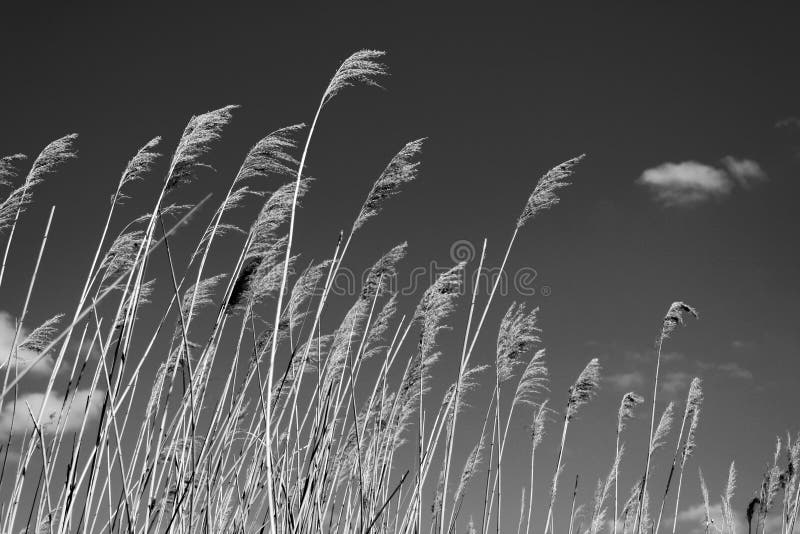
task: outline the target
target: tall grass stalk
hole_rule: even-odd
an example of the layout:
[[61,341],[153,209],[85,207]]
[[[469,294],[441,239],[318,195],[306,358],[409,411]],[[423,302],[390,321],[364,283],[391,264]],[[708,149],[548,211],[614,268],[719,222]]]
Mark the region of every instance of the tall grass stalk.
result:
[[568,399],[565,407],[562,432],[555,470],[552,481],[549,506],[544,533],[554,532],[554,506],[556,501],[559,478],[562,470],[563,453],[565,448],[567,432],[570,423],[578,413],[581,407],[588,403],[597,393],[599,387],[600,367],[598,359],[594,357],[585,367],[569,390]]
[[651,445],[648,449],[643,477],[642,490],[639,497],[638,506],[634,522],[633,533],[639,534],[639,527],[642,516],[645,493],[646,494],[652,454],[652,446],[655,429],[655,418],[659,381],[659,376],[663,343],[677,327],[683,325],[685,315],[689,314],[698,317],[697,313],[694,308],[680,301],[676,301],[671,304],[662,322],[662,327],[657,339],[656,365],[653,392],[651,411],[650,428],[647,441]]

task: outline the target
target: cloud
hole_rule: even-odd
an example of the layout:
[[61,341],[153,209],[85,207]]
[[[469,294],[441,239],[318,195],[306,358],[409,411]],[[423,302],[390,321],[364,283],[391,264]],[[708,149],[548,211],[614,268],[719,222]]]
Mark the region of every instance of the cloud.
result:
[[749,188],[752,184],[767,180],[766,174],[757,162],[747,159],[739,159],[732,156],[726,156],[722,159],[723,169],[694,161],[687,161],[676,163],[668,162],[644,171],[636,183],[649,189],[657,202],[667,207],[697,205],[713,199],[720,199],[729,195],[737,184],[744,188]]
[[[704,503],[699,503],[677,513],[677,522],[686,526],[690,530],[686,530],[691,534],[704,534],[706,531],[705,523],[706,519],[706,513]],[[720,504],[714,504],[709,507],[709,511],[712,524],[717,526],[718,528],[722,528],[722,508]],[[739,517],[735,517],[737,533],[746,530],[746,525],[741,522]],[[714,531],[713,526],[710,531]]]
[[747,380],[752,380],[754,377],[752,372],[735,362],[716,363],[698,362],[699,369],[710,371],[725,375],[732,378]]
[[620,391],[627,391],[642,387],[644,384],[644,377],[642,373],[638,371],[631,372],[621,373],[610,375],[605,377],[605,381],[612,385],[611,386]]
[[[704,503],[698,503],[678,513],[677,520],[679,524],[685,525],[686,529],[684,531],[690,534],[706,534],[705,519],[706,515]],[[780,517],[774,515],[768,518],[764,525],[764,532],[767,534],[778,534],[781,530],[781,521]],[[713,524],[722,529],[723,522],[722,517],[722,505],[718,503],[709,506],[709,512]],[[742,513],[733,506],[734,520],[736,532],[747,532],[748,530],[746,519]],[[715,532],[713,526],[709,532]]]
[[[623,392],[640,390],[645,386],[652,388],[648,383],[655,364],[657,354],[655,349],[641,351],[625,351],[625,358],[636,367],[646,367],[646,372],[641,370],[625,371],[604,376],[603,380],[616,390]],[[685,379],[688,386],[688,373],[673,373],[673,379],[675,383],[668,383],[665,390],[668,394],[680,390],[682,385],[678,381]],[[685,360],[685,356],[679,352],[665,352],[661,356],[662,364],[679,362]],[[660,380],[662,384],[672,375],[668,374],[665,379],[663,374]]]
[[[85,413],[89,422],[97,419],[101,410],[103,399],[103,391],[96,390],[92,396],[89,388],[75,392],[70,411],[61,421],[67,432],[79,430]],[[26,403],[29,405],[34,417],[38,416],[44,396],[42,393],[30,393],[21,395],[16,402],[16,411],[13,422],[13,431],[14,435],[30,432],[34,427]],[[42,428],[45,434],[51,434],[55,432],[62,406],[63,394],[59,394],[54,391],[49,396],[43,413]],[[5,440],[12,429],[12,413],[14,409],[13,403],[5,405],[0,416],[0,437]]]
[[791,116],[781,119],[776,123],[776,127],[781,128],[800,128],[800,118],[794,116]]
[[726,156],[721,160],[730,176],[737,180],[740,185],[745,188],[749,188],[753,184],[767,180],[767,175],[758,163],[752,160],[746,159],[738,159],[732,156]]
[[691,374],[681,371],[674,371],[665,374],[661,380],[661,388],[663,392],[671,395],[675,395],[683,390],[688,388],[692,378]]
[[[10,314],[4,311],[0,311],[0,368],[5,374],[5,368],[8,362],[11,351],[11,346],[16,329],[16,321]],[[42,359],[29,371],[35,375],[43,376],[49,376],[53,369],[54,362],[52,357],[49,355]],[[19,348],[16,359],[20,369],[27,367],[31,362],[39,356],[36,352],[22,348]],[[17,347],[25,340],[29,333],[27,329],[23,327],[20,331],[17,341]]]

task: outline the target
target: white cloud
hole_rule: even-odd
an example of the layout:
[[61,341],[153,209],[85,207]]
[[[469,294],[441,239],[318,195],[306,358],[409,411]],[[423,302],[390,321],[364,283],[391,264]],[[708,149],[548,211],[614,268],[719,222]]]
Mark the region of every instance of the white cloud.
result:
[[726,195],[730,192],[732,185],[725,171],[693,161],[688,161],[679,163],[665,163],[656,167],[645,170],[636,182],[649,188],[657,201],[666,206],[684,206],[698,204],[713,198],[718,198]]
[[[90,397],[90,389],[76,391],[72,404],[71,410],[61,422],[68,432],[79,430],[85,413],[90,422],[98,418],[101,409],[103,400],[103,392],[98,390]],[[13,423],[13,433],[17,435],[29,432],[34,428],[26,403],[35,417],[39,415],[44,395],[40,393],[27,393],[19,396],[16,403],[16,410]],[[63,394],[52,392],[45,405],[42,422],[42,430],[46,433],[55,433],[62,405]],[[11,429],[12,413],[14,409],[13,403],[7,403],[0,414],[0,437],[6,440]]]
[[748,159],[739,159],[732,156],[726,156],[722,159],[723,169],[694,161],[687,161],[676,163],[668,162],[644,171],[635,182],[650,189],[656,201],[667,207],[696,205],[714,199],[720,199],[730,194],[736,185],[746,188],[757,182],[765,181],[768,177],[758,163]]
[[731,176],[743,187],[748,188],[755,183],[765,181],[767,177],[766,173],[757,162],[749,159],[738,159],[732,156],[725,156],[721,161]]
[[[4,311],[0,311],[0,369],[4,375],[11,351],[11,345],[14,338],[16,327],[15,319],[11,315]],[[53,369],[54,363],[53,358],[49,355],[42,359],[32,368],[30,372],[36,375],[49,376]],[[26,367],[40,355],[30,350],[19,348],[15,363],[12,359],[13,366],[16,362],[21,370]],[[23,327],[20,331],[17,341],[17,347],[24,341],[29,333],[29,331]],[[13,377],[13,368],[11,371]]]
[[[705,517],[706,515],[704,503],[698,503],[678,513],[677,522],[685,527],[684,531],[690,534],[705,534]],[[781,521],[780,517],[774,514],[763,524],[765,534],[778,534],[781,530]],[[713,524],[722,529],[722,507],[720,503],[709,505],[709,511]],[[734,518],[736,532],[742,533],[748,531],[746,519],[742,513],[733,506]],[[709,532],[715,532],[713,526]]]

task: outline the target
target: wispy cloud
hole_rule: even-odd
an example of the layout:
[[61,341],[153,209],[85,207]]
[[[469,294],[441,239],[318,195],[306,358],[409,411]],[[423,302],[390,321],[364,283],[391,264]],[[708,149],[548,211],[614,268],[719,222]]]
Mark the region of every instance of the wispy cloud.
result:
[[606,376],[604,380],[614,388],[619,391],[627,391],[639,388],[643,386],[645,381],[643,373],[636,371],[619,373]]
[[672,371],[664,374],[661,380],[661,391],[669,395],[676,395],[686,389],[687,389],[693,377],[689,373],[682,371]]
[[701,370],[710,371],[724,375],[727,377],[746,380],[752,380],[754,377],[752,372],[735,362],[714,363],[704,362],[698,362],[698,366]]
[[789,116],[784,118],[777,121],[776,123],[776,127],[781,128],[800,128],[800,118],[793,116]]
[[723,198],[730,194],[736,185],[747,189],[755,183],[765,181],[768,177],[759,164],[753,160],[736,158],[732,156],[725,156],[721,161],[723,167],[717,167],[694,161],[687,161],[676,163],[668,162],[644,171],[636,183],[649,189],[657,202],[667,207],[697,205],[710,200]]
[[730,176],[734,178],[743,188],[750,188],[753,184],[767,180],[766,173],[757,162],[749,159],[738,159],[732,156],[726,156],[721,161]]
[[736,339],[731,342],[731,347],[736,350],[742,350],[751,349],[755,348],[756,344],[755,342],[751,341]]

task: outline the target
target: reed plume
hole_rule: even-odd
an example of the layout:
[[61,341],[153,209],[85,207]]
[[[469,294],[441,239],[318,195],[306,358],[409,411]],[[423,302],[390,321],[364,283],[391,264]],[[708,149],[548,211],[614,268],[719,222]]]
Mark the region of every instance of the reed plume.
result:
[[777,437],[772,463],[765,472],[759,497],[759,511],[756,531],[757,533],[760,525],[765,530],[768,516],[775,504],[776,497],[781,488],[781,477],[782,471],[779,465],[779,459],[782,448],[782,440]]
[[344,60],[330,81],[322,99],[322,105],[326,104],[343,89],[358,83],[371,86],[380,87],[376,80],[380,77],[388,74],[386,67],[378,61],[386,53],[382,51],[365,49],[354,53]]
[[[609,473],[604,481],[598,479],[598,484],[595,492],[594,503],[590,525],[589,534],[598,534],[605,523],[606,513],[605,502],[608,497],[612,484],[616,485],[616,480],[619,470],[619,464],[624,450],[624,446],[618,450]],[[614,521],[616,524],[616,517]]]
[[675,512],[673,523],[673,534],[675,534],[677,518],[679,507],[683,476],[685,471],[685,466],[686,462],[693,452],[696,446],[696,433],[699,422],[699,418],[703,397],[701,379],[695,378],[691,381],[684,414],[681,427],[681,434],[688,420],[689,425],[683,446],[679,436],[676,452],[667,485],[665,496],[669,489],[669,481],[675,468],[678,450],[681,450],[680,454],[679,475],[676,499]]
[[596,394],[599,388],[600,366],[597,358],[593,358],[582,371],[573,385],[569,388],[567,405],[565,410],[563,427],[557,462],[551,486],[549,507],[545,527],[545,533],[554,532],[554,522],[553,511],[557,495],[559,477],[562,470],[562,464],[568,426],[578,413],[581,407],[588,403]]
[[[478,469],[480,465],[485,446],[485,433],[482,432],[477,444],[474,447],[467,458],[454,496],[454,507],[458,506],[458,503],[462,500],[471,481]],[[451,521],[451,526],[454,519],[454,517]]]
[[530,474],[530,486],[528,508],[525,533],[530,534],[533,505],[534,475],[535,457],[536,450],[544,438],[546,417],[550,410],[547,406],[549,400],[544,400],[535,411],[533,417],[530,430],[531,447]]
[[513,301],[501,322],[497,338],[496,357],[497,372],[501,384],[512,377],[514,367],[522,364],[520,356],[529,350],[531,346],[541,342],[538,333],[542,331],[536,326],[538,307],[527,313],[525,303],[518,304]]
[[567,420],[572,420],[577,414],[580,408],[586,404],[596,395],[599,388],[600,368],[598,359],[594,357],[587,365],[581,373],[575,383],[570,387],[566,415]]
[[705,529],[707,534],[714,523],[710,508],[709,494],[707,486],[704,477],[702,473],[702,469],[698,468],[699,479],[701,488],[701,493],[703,498],[703,502],[705,517],[704,523]]
[[736,534],[736,520],[731,502],[735,491],[737,473],[736,475],[735,463],[731,462],[726,486],[724,494],[722,496],[722,507],[723,531],[729,534]]
[[120,202],[131,197],[121,192],[123,188],[130,183],[143,180],[145,175],[149,173],[157,159],[162,155],[156,151],[156,148],[161,141],[161,137],[158,136],[145,143],[129,161],[124,170],[117,187],[117,192],[114,198],[114,202]]
[[58,333],[57,326],[63,317],[63,314],[58,314],[50,318],[30,332],[20,344],[19,349],[29,350],[38,353],[42,352],[49,344],[55,335]]
[[500,438],[497,462],[497,467],[494,484],[497,492],[498,515],[502,505],[502,461],[505,450],[505,445],[512,416],[517,405],[522,404],[536,405],[535,396],[542,391],[546,390],[549,377],[547,368],[544,361],[545,353],[544,349],[538,350],[527,364],[517,385],[508,415],[504,427],[500,419],[501,385],[512,377],[514,367],[522,365],[521,356],[541,341],[538,334],[541,330],[536,326],[538,307],[527,313],[525,304],[513,302],[510,306],[501,322],[498,334],[496,350],[495,415],[495,425]]
[[[652,444],[655,428],[655,416],[658,391],[659,377],[663,343],[677,327],[685,324],[684,318],[686,314],[690,314],[697,318],[698,316],[697,311],[692,307],[681,301],[676,301],[671,304],[662,321],[662,326],[657,339],[656,367],[654,381],[650,424],[648,438],[648,443]],[[648,447],[643,478],[643,488],[640,497],[639,505],[634,523],[634,534],[639,534],[639,523],[641,518],[643,505],[642,499],[647,492],[648,481],[651,464],[652,451]]]
[[553,168],[541,177],[528,199],[516,223],[517,228],[521,228],[528,220],[533,218],[540,213],[549,209],[559,203],[559,198],[556,192],[560,189],[571,184],[566,180],[573,174],[573,167],[582,161],[586,155],[584,154],[566,161]]
[[[42,150],[32,164],[22,185],[13,190],[0,204],[0,233],[10,228],[0,268],[0,286],[2,285],[8,257],[14,235],[17,222],[32,198],[32,189],[43,181],[45,176],[53,172],[63,163],[78,156],[74,146],[78,134],[70,134],[51,142]],[[14,165],[21,160],[22,156],[20,154],[3,158],[3,163],[0,172],[0,182],[4,181],[14,173]]]
[[396,266],[405,256],[407,252],[407,243],[405,242],[394,247],[386,253],[366,272],[362,286],[361,298],[367,300],[372,300],[379,292],[392,286],[397,274]]
[[0,157],[0,185],[4,186],[8,186],[12,185],[12,180],[19,175],[18,164],[28,158],[23,154],[19,153],[7,156]]
[[221,137],[222,129],[232,120],[232,112],[239,106],[230,105],[191,117],[182,134],[178,145],[170,161],[166,190],[171,190],[183,184],[191,182],[197,170],[201,168],[214,169],[208,164],[200,161],[201,157],[210,151],[211,145]]
[[459,296],[462,285],[462,274],[465,263],[461,262],[439,276],[435,282],[424,293],[412,317],[412,322],[419,324],[421,328],[419,347],[422,355],[430,354],[435,346],[435,340],[440,330],[448,328],[442,321],[455,309],[455,299]]
[[669,402],[662,415],[650,443],[650,453],[653,454],[660,448],[664,446],[666,438],[670,431],[672,426],[673,413],[674,409],[674,402]]
[[265,136],[252,146],[246,155],[234,179],[234,186],[240,185],[244,181],[262,177],[279,176],[291,176],[297,171],[298,160],[292,155],[292,151],[296,149],[297,145],[295,138],[299,132],[305,128],[305,124],[300,123],[284,127],[274,131]]
[[676,301],[671,304],[663,320],[663,324],[659,338],[660,343],[669,338],[672,332],[680,326],[685,325],[685,318],[687,314],[699,319],[699,316],[695,308],[681,301]]
[[635,407],[644,403],[644,398],[640,395],[634,392],[629,392],[623,395],[617,415],[615,457],[614,465],[616,469],[614,476],[614,518],[613,533],[617,534],[619,516],[618,501],[619,497],[618,470],[623,451],[623,447],[621,443],[621,435],[625,427],[626,422],[634,417],[634,411]]
[[356,231],[364,225],[366,221],[379,213],[385,200],[399,193],[399,189],[403,184],[414,180],[418,176],[419,161],[414,161],[420,153],[424,139],[419,139],[407,143],[392,159],[373,185],[353,225],[352,232]]

